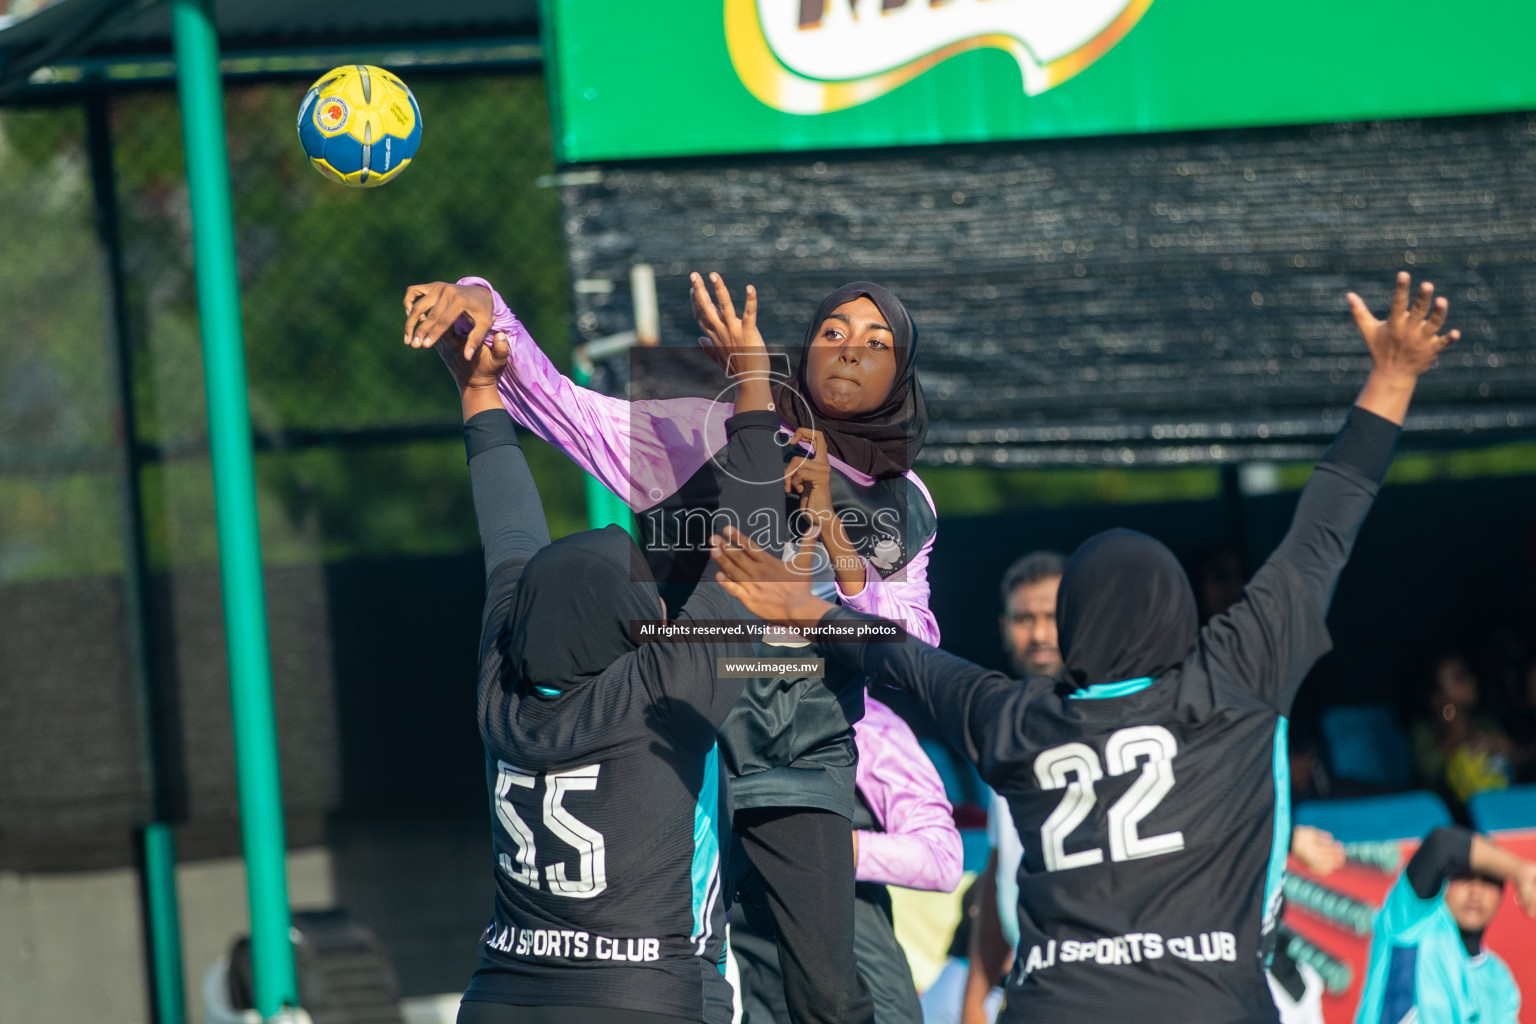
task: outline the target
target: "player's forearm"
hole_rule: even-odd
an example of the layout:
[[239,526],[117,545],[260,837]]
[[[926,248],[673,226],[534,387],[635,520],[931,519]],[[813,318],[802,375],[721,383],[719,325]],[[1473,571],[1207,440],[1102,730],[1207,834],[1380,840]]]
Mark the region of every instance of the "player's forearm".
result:
[[[715,533],[721,533],[721,524],[730,524],[747,536],[759,539],[765,535],[770,539],[764,546],[778,554],[787,534],[782,486],[782,456],[773,439],[781,424],[778,413],[768,408],[770,402],[764,396],[758,409],[745,408],[726,421],[727,441],[725,473],[721,488]],[[712,581],[717,570],[713,563],[705,563],[704,579]]]
[[866,585],[866,570],[864,561],[848,538],[841,521],[834,516],[823,536],[823,542],[831,559],[835,578],[840,593],[856,595],[862,592]]
[[1480,834],[1472,834],[1469,862],[1472,870],[1504,880],[1517,880],[1534,870],[1536,866]]
[[[908,636],[900,641],[828,639],[819,646],[824,655],[867,677],[908,691],[936,725],[944,739],[976,765],[986,780],[995,759],[995,744],[1014,723],[1003,719],[1011,712],[1006,706],[1010,697],[1023,692],[1018,682]],[[832,606],[819,621],[849,626],[882,621],[839,606]]]
[[859,612],[893,621],[905,629],[908,635],[937,647],[941,638],[936,619],[929,608],[930,592],[927,576],[927,565],[934,540],[931,536],[900,572],[889,578],[881,578],[873,567],[864,561],[865,585],[860,592],[851,593],[839,586],[840,603]]
[[1291,526],[1279,550],[1299,572],[1320,609],[1328,608],[1339,576],[1347,562],[1360,529],[1372,505],[1395,450],[1400,428],[1389,420],[1362,406],[1355,408],[1304,489]]
[[474,417],[484,412],[503,409],[496,387],[471,386],[461,389],[461,402],[462,422],[467,423]]
[[987,1000],[995,983],[987,980],[985,971],[976,960],[972,959],[969,964],[962,999],[960,1024],[992,1024],[987,1009]]
[[494,408],[480,411],[467,419],[463,428],[473,496],[487,573],[510,558],[529,557],[551,541],[537,488],[521,448],[512,420],[498,404]]
[[[659,488],[666,494],[675,489],[666,459],[656,459],[651,451],[633,451],[632,432],[636,419],[629,402],[580,387],[560,372],[487,279],[472,276],[459,279],[458,284],[486,289],[492,298],[493,330],[505,333],[510,342],[510,357],[498,383],[501,403],[518,424],[559,449],[633,508],[635,496]],[[677,431],[682,436],[688,436],[687,429]]]
[[963,851],[960,837],[952,821],[915,826],[905,823],[901,832],[860,831],[856,866],[856,880],[926,891],[954,892],[963,877]]
[[1417,381],[1417,376],[1406,372],[1378,368],[1373,369],[1355,403],[1356,407],[1365,409],[1400,427],[1405,419]]
[[977,914],[972,933],[971,950],[972,959],[988,982],[988,988],[996,985],[1006,971],[1011,951],[1003,932],[997,901],[996,873],[999,869],[997,852],[993,851],[986,870],[977,880]]

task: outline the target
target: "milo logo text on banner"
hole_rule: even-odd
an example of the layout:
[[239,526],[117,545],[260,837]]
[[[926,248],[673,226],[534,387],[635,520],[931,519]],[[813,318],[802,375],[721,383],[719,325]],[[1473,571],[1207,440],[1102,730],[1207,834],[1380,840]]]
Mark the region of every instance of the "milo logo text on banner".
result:
[[1033,96],[1059,85],[1099,59],[1133,28],[1154,0],[725,0],[725,29],[730,56],[741,81],[762,103],[791,114],[822,114],[868,102],[916,78],[951,57],[979,48],[996,48],[1011,54],[1021,67],[1023,92]]

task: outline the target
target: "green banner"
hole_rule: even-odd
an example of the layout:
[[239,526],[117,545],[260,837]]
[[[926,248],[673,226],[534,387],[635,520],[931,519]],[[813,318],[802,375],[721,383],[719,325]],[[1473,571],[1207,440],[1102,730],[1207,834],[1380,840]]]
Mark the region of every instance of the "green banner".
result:
[[1536,0],[1142,0],[675,0],[665,4],[626,0],[544,0],[546,44],[554,93],[558,158],[565,163],[628,158],[1022,139],[1458,114],[1536,108]]

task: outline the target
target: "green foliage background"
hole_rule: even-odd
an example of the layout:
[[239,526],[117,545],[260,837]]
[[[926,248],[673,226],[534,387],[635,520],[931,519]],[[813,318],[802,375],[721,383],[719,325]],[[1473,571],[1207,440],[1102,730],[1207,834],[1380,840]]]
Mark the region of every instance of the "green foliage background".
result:
[[[478,273],[494,281],[558,364],[569,363],[569,295],[557,192],[536,183],[553,169],[542,78],[530,75],[422,80],[412,84],[423,112],[423,145],[413,166],[384,189],[351,190],[332,185],[307,165],[292,126],[306,83],[247,85],[228,89],[227,117],[253,421],[259,432],[341,431],[457,422],[456,393],[435,355],[403,346],[401,297],[408,284]],[[112,377],[110,303],[96,231],[82,111],[71,106],[0,112],[0,300],[17,315],[0,366],[0,580],[115,572],[122,561],[118,522],[120,426]],[[143,479],[153,567],[213,564],[216,554],[188,211],[175,95],[148,90],[110,100],[141,442],[164,450]],[[272,563],[473,549],[477,541],[460,443],[451,438],[395,444],[277,450],[257,458],[265,557]],[[536,441],[528,449],[557,535],[585,526],[580,474],[565,458]]]

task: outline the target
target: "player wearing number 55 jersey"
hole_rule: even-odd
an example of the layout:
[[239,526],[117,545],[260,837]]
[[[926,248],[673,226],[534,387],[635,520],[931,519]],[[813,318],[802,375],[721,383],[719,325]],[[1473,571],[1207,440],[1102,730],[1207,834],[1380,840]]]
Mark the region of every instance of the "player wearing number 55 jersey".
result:
[[[753,654],[751,637],[726,635],[720,642],[635,642],[636,623],[661,619],[661,601],[639,549],[618,526],[550,541],[537,494],[510,418],[496,397],[495,382],[508,356],[504,334],[488,345],[439,346],[461,389],[469,463],[488,576],[482,631],[478,708],[491,808],[496,888],[493,919],[480,940],[481,964],[463,997],[460,1024],[558,1024],[599,1020],[613,1024],[729,1021],[732,997],[723,976],[725,809],[715,734],[741,692],[741,681],[716,678],[718,656]],[[783,533],[782,458],[773,437],[778,427],[764,376],[740,382],[736,414],[727,421],[726,481],[722,488],[720,516]],[[715,584],[699,585],[673,626],[704,619],[743,622],[746,612]]]
[[[1374,370],[1349,419],[1301,495],[1291,529],[1236,605],[1198,630],[1193,591],[1173,554],[1149,537],[1120,529],[1092,537],[1068,560],[1058,594],[1057,622],[1067,681],[1033,677],[1022,684],[916,641],[902,643],[824,643],[824,652],[871,677],[910,689],[950,741],[1007,800],[1026,853],[1019,870],[1019,942],[1001,1021],[1037,1024],[1096,1021],[1202,1024],[1278,1020],[1262,971],[1289,839],[1285,731],[1292,700],[1309,667],[1331,646],[1324,619],[1336,581],[1389,463],[1415,380],[1456,335],[1438,335],[1447,306],[1426,286],[1410,311],[1407,274],[1401,275],[1389,320],[1377,321],[1355,295],[1350,300],[1373,355]],[[729,589],[765,619],[854,620],[857,612],[817,605],[804,583],[784,583],[789,571],[762,553],[715,550]]]

